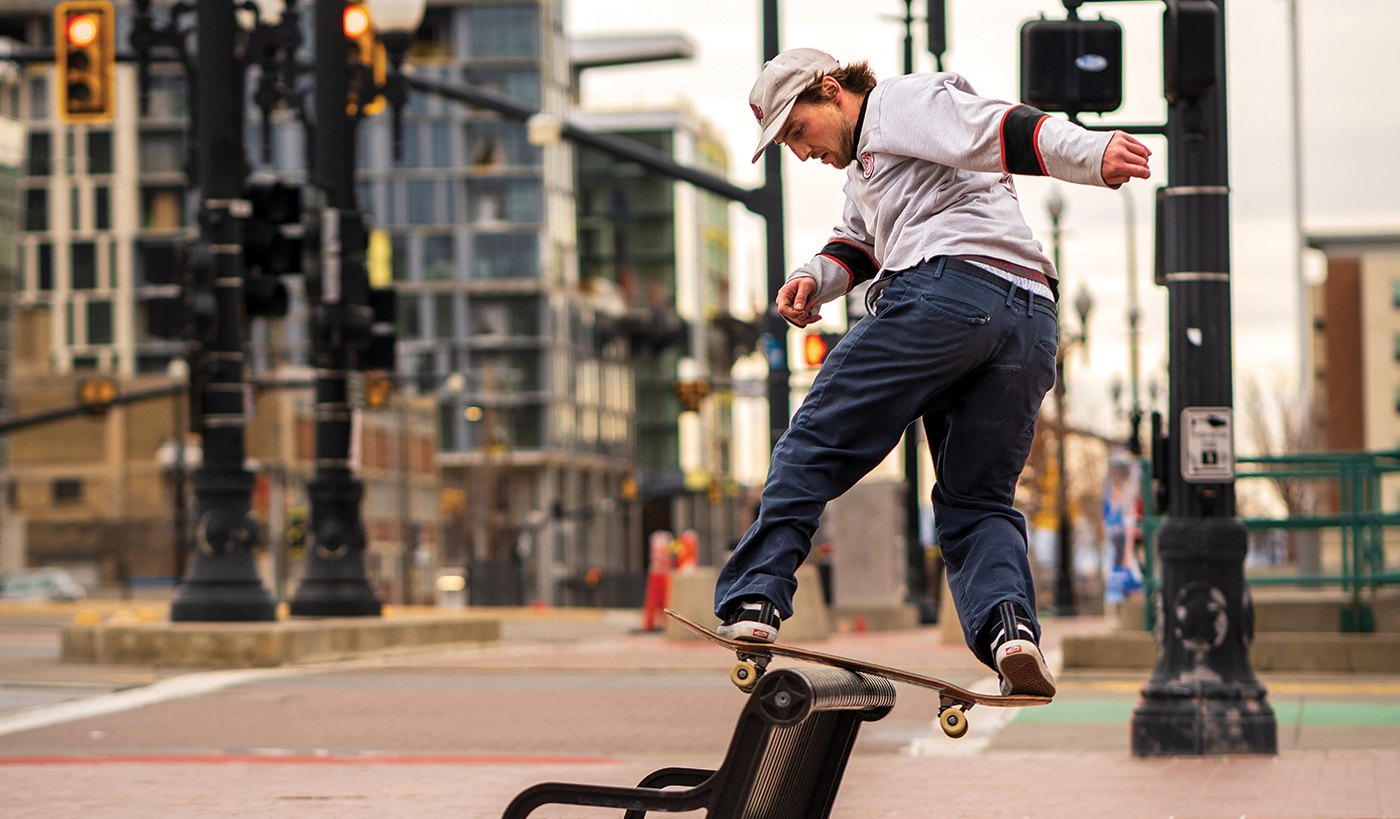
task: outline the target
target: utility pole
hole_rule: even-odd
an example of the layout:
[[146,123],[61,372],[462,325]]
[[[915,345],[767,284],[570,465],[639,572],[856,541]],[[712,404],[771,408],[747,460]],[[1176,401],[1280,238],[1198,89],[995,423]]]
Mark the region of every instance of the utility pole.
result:
[[1248,534],[1235,506],[1232,407],[1226,72],[1224,0],[1194,1],[1169,5],[1164,22],[1168,102],[1168,186],[1165,191],[1165,276],[1169,294],[1169,437],[1155,446],[1154,476],[1167,487],[1167,517],[1156,542],[1162,570],[1157,602],[1159,657],[1131,720],[1132,752],[1139,757],[1190,754],[1277,753],[1277,724],[1263,685],[1255,677],[1247,651],[1253,636],[1253,607],[1243,578]]
[[355,171],[356,119],[346,112],[350,86],[344,0],[314,0],[316,116],[313,153],[311,219],[319,228],[309,232],[305,249],[308,299],[311,309],[314,377],[315,475],[306,485],[310,503],[305,576],[289,603],[291,614],[318,616],[379,616],[383,605],[369,584],[364,565],[366,538],[361,512],[363,485],[351,471],[350,451],[354,426],[348,388],[348,372],[368,347],[372,321],[366,260],[368,240],[364,219],[356,204]]
[[197,180],[200,192],[200,237],[195,256],[200,278],[212,287],[214,328],[192,355],[191,392],[200,407],[203,462],[192,474],[195,525],[193,563],[169,609],[171,621],[268,621],[276,619],[276,602],[262,583],[252,557],[258,530],[249,513],[255,476],[244,467],[247,388],[244,379],[244,333],[243,219],[251,213],[251,205],[240,197],[245,177],[243,75],[235,54],[235,9],[230,0],[197,0],[198,67],[194,111]]

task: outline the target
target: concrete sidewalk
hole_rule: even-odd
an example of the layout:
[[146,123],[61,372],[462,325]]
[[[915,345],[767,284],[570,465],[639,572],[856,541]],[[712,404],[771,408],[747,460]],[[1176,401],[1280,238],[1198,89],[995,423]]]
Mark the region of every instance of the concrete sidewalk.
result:
[[[255,816],[405,817],[498,817],[515,793],[546,780],[633,785],[650,770],[669,765],[716,766],[723,757],[744,697],[726,682],[731,656],[707,644],[636,633],[628,612],[592,619],[528,618],[498,646],[310,667],[0,736],[0,787],[4,817]],[[1278,757],[1133,759],[1128,752],[1128,723],[1143,673],[1063,673],[1056,703],[1033,709],[972,709],[968,738],[949,741],[934,725],[937,696],[902,685],[890,716],[863,729],[837,802],[835,817],[933,816],[1002,817],[1375,817],[1400,815],[1400,678],[1376,676],[1264,676],[1280,724]],[[819,648],[940,676],[962,684],[987,684],[988,673],[963,646],[940,643],[937,629],[835,636]],[[1103,629],[1102,620],[1048,621],[1046,647],[1053,652],[1064,634]],[[540,817],[613,816],[593,808],[539,810]]]

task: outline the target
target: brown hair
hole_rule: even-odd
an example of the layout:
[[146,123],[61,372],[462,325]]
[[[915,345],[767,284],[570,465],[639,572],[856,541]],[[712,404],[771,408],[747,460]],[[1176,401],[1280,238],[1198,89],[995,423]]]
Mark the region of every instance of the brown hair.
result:
[[[859,61],[837,69],[824,76],[833,78],[845,89],[862,96],[868,94],[876,85],[876,76],[867,61]],[[796,101],[800,103],[817,103],[829,101],[832,97],[823,88],[820,80],[800,93]]]

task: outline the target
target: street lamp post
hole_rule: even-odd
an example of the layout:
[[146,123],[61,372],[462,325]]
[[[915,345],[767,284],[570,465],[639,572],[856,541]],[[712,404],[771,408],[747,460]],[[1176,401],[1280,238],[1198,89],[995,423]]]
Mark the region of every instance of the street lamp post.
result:
[[[363,560],[367,542],[361,510],[363,483],[353,474],[350,456],[354,426],[348,383],[349,370],[362,364],[369,351],[372,321],[367,264],[368,233],[365,215],[357,206],[355,171],[356,127],[365,105],[358,105],[354,114],[347,111],[347,99],[353,84],[359,101],[370,101],[378,90],[371,81],[348,70],[346,0],[316,0],[314,10],[316,102],[312,206],[319,246],[306,247],[314,364],[315,475],[306,485],[311,507],[305,576],[289,603],[290,614],[316,616],[379,616],[383,605],[369,583]],[[386,20],[394,26],[398,64],[423,12],[424,0],[384,0],[370,5],[370,19],[383,26]]]
[[[1076,343],[1083,343],[1087,335],[1087,314],[1090,307],[1086,306],[1081,314],[1081,333],[1079,337],[1066,336],[1061,325],[1061,337],[1056,356],[1056,379],[1054,389],[1054,398],[1056,410],[1056,509],[1057,525],[1053,598],[1053,612],[1060,616],[1073,616],[1076,612],[1073,576],[1072,528],[1070,523],[1067,467],[1066,463],[1067,447],[1065,360],[1068,350]],[[1060,223],[1064,212],[1065,204],[1058,190],[1052,190],[1046,205],[1050,219],[1053,264],[1057,272],[1061,272],[1061,251],[1062,233]],[[1076,306],[1091,303],[1081,301],[1088,293],[1083,290]],[[1060,304],[1064,301],[1065,291],[1061,277]]]
[[1213,39],[1189,44],[1214,58],[1214,81],[1206,87],[1191,86],[1170,96],[1167,128],[1169,174],[1164,203],[1164,271],[1169,297],[1169,435],[1163,463],[1154,463],[1155,477],[1166,487],[1167,517],[1156,537],[1162,576],[1155,597],[1158,658],[1131,719],[1131,744],[1134,755],[1277,753],[1277,724],[1264,687],[1255,677],[1247,651],[1253,636],[1253,606],[1243,575],[1248,533],[1236,511],[1232,411],[1227,125],[1224,0],[1169,8],[1168,15],[1206,13]]

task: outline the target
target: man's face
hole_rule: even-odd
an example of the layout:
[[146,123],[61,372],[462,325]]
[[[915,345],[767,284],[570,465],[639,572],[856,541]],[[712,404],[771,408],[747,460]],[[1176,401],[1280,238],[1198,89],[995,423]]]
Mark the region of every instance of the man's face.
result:
[[809,158],[814,158],[837,169],[845,169],[853,159],[855,122],[840,109],[834,102],[796,103],[782,131],[776,141],[789,147],[799,160],[805,161]]

